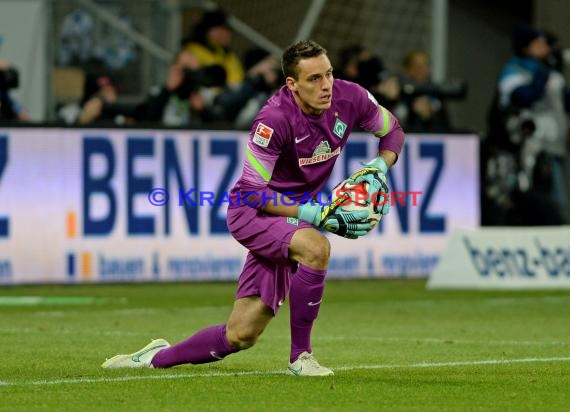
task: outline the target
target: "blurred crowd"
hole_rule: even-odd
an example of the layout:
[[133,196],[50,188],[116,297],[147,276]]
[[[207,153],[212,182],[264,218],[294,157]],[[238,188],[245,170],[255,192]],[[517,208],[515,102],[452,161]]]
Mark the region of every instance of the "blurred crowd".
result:
[[[134,60],[137,54],[133,43],[120,34],[107,43],[111,46],[93,45],[90,34],[94,22],[88,13],[76,9],[67,16],[62,25],[57,59],[60,66],[80,66],[85,72],[82,98],[76,102],[65,104],[57,110],[58,119],[67,124],[89,125],[130,124],[144,125],[149,124],[176,127],[197,127],[215,124],[246,130],[261,106],[284,83],[279,58],[260,48],[252,48],[240,57],[232,49],[233,33],[224,10],[218,9],[204,12],[201,19],[194,26],[191,33],[182,39],[180,48],[170,66],[164,82],[150,89],[146,98],[136,103],[124,104],[120,94],[120,80],[115,78],[113,69],[123,67]],[[400,70],[387,70],[381,58],[357,44],[344,47],[337,56],[331,56],[335,69],[335,76],[357,82],[374,94],[381,104],[394,112],[409,132],[448,132],[453,130],[446,108],[447,99],[464,99],[466,89],[463,83],[436,85],[431,81],[429,54],[420,50],[411,51],[404,57]],[[0,119],[27,120],[25,112],[9,94],[9,88],[3,90],[0,82],[0,96],[11,100],[4,107],[13,109],[2,113]],[[128,24],[128,18],[120,16]],[[93,50],[90,56],[86,50]]]
[[[563,60],[557,38],[554,34],[521,24],[514,29],[512,37],[513,54],[497,77],[493,101],[488,106],[488,129],[481,146],[481,177],[482,223],[486,225],[530,225],[563,224],[568,217],[565,168],[569,146],[567,114],[570,110],[570,93],[563,76]],[[263,104],[284,83],[279,58],[260,48],[252,48],[240,57],[232,49],[233,33],[224,10],[205,11],[187,37],[183,39],[162,83],[153,87],[142,101],[126,104],[121,100],[119,83],[110,68],[123,66],[136,59],[136,47],[123,36],[114,40],[114,47],[97,48],[96,59],[83,58],[81,65],[85,73],[82,99],[57,109],[59,120],[67,124],[82,125],[126,125],[182,127],[204,127],[214,125],[246,130]],[[449,133],[457,130],[448,112],[448,103],[453,100],[461,101],[467,97],[467,85],[462,81],[437,83],[432,80],[429,54],[422,50],[411,50],[405,54],[399,68],[387,68],[380,56],[359,44],[350,44],[331,57],[335,70],[334,77],[353,81],[363,86],[385,107],[393,112],[407,132],[432,133]],[[77,12],[64,21],[61,37],[63,45],[58,56],[58,63],[74,65],[90,39],[84,35],[92,24],[88,15]],[[10,94],[18,86],[18,71],[0,59],[0,120],[27,122],[29,114]]]
[[199,127],[210,124],[225,125],[233,128],[246,129],[259,109],[269,97],[282,83],[279,59],[260,48],[251,48],[241,59],[232,49],[232,33],[224,10],[206,11],[189,36],[182,39],[180,48],[170,65],[163,83],[152,87],[146,98],[139,102],[127,105],[119,103],[117,82],[102,64],[86,63],[86,77],[83,97],[75,111],[65,107],[61,111],[66,122],[84,125],[96,123],[155,125],[174,127]]

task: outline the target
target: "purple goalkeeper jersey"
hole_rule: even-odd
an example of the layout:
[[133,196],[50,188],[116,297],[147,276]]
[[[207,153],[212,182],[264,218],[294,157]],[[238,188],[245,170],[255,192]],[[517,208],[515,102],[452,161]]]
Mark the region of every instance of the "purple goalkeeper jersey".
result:
[[[391,150],[397,154],[401,151],[404,139],[404,134],[396,118],[387,110],[379,105],[371,94],[359,85],[346,81],[334,79],[331,107],[317,116],[304,113],[295,101],[291,91],[285,85],[269,99],[253,122],[247,146],[247,154],[242,174],[232,190],[232,203],[236,197],[236,192],[243,194],[249,191],[258,194],[276,192],[283,193],[294,200],[307,199],[307,193],[313,199],[324,185],[330,176],[334,166],[354,127],[359,127],[380,137],[379,150]],[[263,202],[257,202],[260,208]]]

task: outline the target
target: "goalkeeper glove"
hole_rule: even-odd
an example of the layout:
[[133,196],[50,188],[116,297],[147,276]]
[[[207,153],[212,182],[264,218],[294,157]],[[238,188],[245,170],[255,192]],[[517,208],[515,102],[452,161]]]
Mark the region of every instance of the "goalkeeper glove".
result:
[[322,206],[314,203],[306,203],[298,206],[298,218],[330,232],[346,238],[353,239],[366,235],[372,228],[372,223],[366,221],[369,217],[370,213],[368,209],[353,211],[344,211],[336,205],[326,205]]
[[388,214],[390,206],[389,195],[389,189],[386,182],[386,175],[388,170],[388,166],[383,157],[379,156],[374,159],[366,163],[362,163],[364,168],[352,174],[347,180],[350,184],[368,183],[367,189],[370,196],[375,195],[375,199],[372,200],[376,209],[383,215]]

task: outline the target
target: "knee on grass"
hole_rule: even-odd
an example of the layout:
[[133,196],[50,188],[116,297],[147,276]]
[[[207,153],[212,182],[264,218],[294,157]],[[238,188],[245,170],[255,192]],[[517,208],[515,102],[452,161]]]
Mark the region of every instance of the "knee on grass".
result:
[[245,329],[241,330],[227,330],[227,338],[230,345],[233,349],[238,350],[244,350],[249,348],[255,345],[260,334],[252,329]]

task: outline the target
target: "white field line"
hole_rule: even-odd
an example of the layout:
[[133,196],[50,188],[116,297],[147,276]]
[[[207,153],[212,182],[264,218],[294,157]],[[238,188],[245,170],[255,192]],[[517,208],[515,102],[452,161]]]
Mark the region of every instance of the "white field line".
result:
[[[135,316],[154,315],[171,311],[167,308],[130,308],[105,310],[104,308],[98,308],[102,314],[109,316],[113,315],[120,316]],[[85,315],[85,311],[66,309],[65,311],[59,310],[42,310],[32,311],[26,314],[26,316],[62,317],[81,316]],[[201,312],[222,311],[226,312],[231,309],[231,305],[203,305],[205,306],[189,307],[176,307],[175,310],[181,312]]]
[[54,329],[50,331],[36,328],[23,327],[25,328],[0,328],[0,334],[40,334],[45,335],[49,333],[60,335],[61,334],[86,335],[98,335],[121,336],[143,336],[147,337],[148,333],[144,333],[125,331],[110,331],[88,330],[74,330],[66,328],[62,329]]
[[[556,304],[567,304],[570,300],[570,296],[550,295],[532,297],[534,296],[519,297],[515,296],[511,297],[480,297],[476,300],[470,301],[473,306],[494,305],[516,305],[541,303]],[[381,300],[380,303],[401,303],[407,305],[438,305],[452,303],[460,303],[464,305],[466,301],[458,298],[451,298],[447,299],[421,299],[406,301],[395,301],[391,300],[382,302]],[[327,304],[331,304],[329,301]]]
[[[314,342],[323,341],[321,342],[331,341],[335,342],[346,341],[350,342],[355,341],[367,341],[391,343],[415,343],[442,344],[466,344],[489,345],[533,346],[570,346],[570,341],[540,341],[518,340],[475,340],[448,338],[424,338],[402,337],[363,336],[355,336],[350,337],[346,336],[316,336],[312,338]],[[283,340],[288,340],[290,336],[267,336],[260,339]]]
[[[541,341],[519,340],[475,340],[448,338],[424,338],[402,337],[362,336],[315,336],[312,340],[324,342],[330,341],[335,342],[369,341],[373,342],[396,343],[405,343],[448,344],[479,345],[540,346],[570,346],[570,341]],[[0,334],[44,334],[52,332],[58,334],[90,335],[121,336],[135,336],[148,337],[148,333],[144,332],[122,331],[87,330],[83,329],[77,330],[66,328],[49,331],[37,328],[23,327],[25,328],[0,328]],[[291,337],[283,335],[268,335],[262,337],[262,340],[269,340],[288,341]]]
[[[256,376],[275,376],[287,374],[284,370],[274,371],[216,372],[182,374],[155,374],[143,376],[127,376],[107,378],[103,377],[99,378],[76,378],[49,380],[23,381],[0,381],[0,387],[27,386],[43,386],[67,384],[78,384],[109,383],[144,380],[166,380],[200,378],[225,377]],[[506,365],[525,363],[549,363],[566,362],[570,361],[570,357],[551,357],[547,358],[528,358],[463,361],[447,362],[426,362],[403,365],[378,364],[364,365],[353,365],[339,366],[333,369],[337,371],[370,370],[381,369],[403,369],[426,368],[435,368],[465,366]]]

